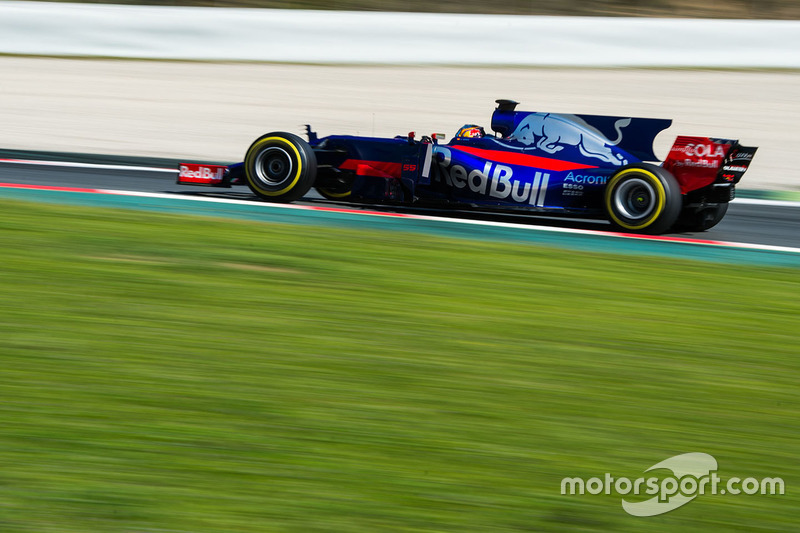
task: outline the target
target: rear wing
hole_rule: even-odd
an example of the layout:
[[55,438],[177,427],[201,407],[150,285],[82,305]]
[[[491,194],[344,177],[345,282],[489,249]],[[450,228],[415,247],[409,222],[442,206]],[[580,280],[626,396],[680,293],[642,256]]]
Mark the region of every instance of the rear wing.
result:
[[703,137],[678,136],[662,166],[673,174],[680,184],[683,194],[712,185],[723,187],[730,187],[739,182],[751,163],[758,147],[747,147],[740,145],[737,140],[720,139]]

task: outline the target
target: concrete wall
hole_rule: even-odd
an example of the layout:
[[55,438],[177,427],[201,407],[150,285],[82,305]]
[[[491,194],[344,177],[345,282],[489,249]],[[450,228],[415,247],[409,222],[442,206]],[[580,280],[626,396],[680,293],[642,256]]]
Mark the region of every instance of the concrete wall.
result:
[[485,65],[502,66],[643,66],[800,68],[800,21],[774,21],[514,16],[210,8],[55,3],[0,1],[0,54],[168,59],[257,61],[326,64]]

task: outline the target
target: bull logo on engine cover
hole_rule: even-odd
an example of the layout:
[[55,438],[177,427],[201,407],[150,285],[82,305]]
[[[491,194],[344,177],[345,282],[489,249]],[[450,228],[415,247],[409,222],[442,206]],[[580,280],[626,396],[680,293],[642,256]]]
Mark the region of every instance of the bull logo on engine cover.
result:
[[615,129],[618,137],[610,142],[598,131],[587,124],[583,123],[585,131],[575,127],[573,123],[577,121],[584,122],[577,117],[570,116],[568,121],[558,115],[531,113],[522,120],[510,137],[511,140],[515,140],[527,146],[532,146],[549,154],[554,154],[568,147],[577,148],[582,155],[586,157],[595,158],[616,166],[621,166],[629,163],[624,157],[614,152],[610,147],[619,144],[622,139],[622,128],[627,127],[631,122],[630,118],[619,119],[615,123]]

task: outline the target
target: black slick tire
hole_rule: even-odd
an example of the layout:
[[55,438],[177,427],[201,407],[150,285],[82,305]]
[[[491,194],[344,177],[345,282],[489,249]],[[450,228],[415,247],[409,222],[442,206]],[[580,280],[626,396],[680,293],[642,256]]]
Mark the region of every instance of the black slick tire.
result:
[[244,166],[247,184],[256,195],[263,199],[274,202],[289,202],[299,199],[309,191],[315,180],[317,168],[315,155],[310,145],[298,136],[284,132],[272,132],[262,136],[252,143],[245,155]]
[[609,220],[616,229],[629,233],[660,234],[669,230],[675,223],[682,209],[682,198],[678,182],[672,174],[660,167],[644,163],[626,166],[615,173],[608,181],[604,196],[604,205]]

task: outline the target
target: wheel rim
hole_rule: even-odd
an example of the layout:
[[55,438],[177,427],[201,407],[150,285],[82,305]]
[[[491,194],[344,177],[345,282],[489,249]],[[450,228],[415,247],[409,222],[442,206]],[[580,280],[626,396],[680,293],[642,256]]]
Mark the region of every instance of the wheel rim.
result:
[[624,217],[632,221],[638,221],[646,218],[652,214],[656,206],[657,195],[655,190],[649,182],[640,178],[632,178],[620,184],[615,194],[614,201],[617,212]]
[[270,147],[261,151],[257,156],[254,165],[255,177],[266,186],[273,187],[278,186],[287,180],[292,175],[293,165],[292,158],[286,150],[278,147]]

